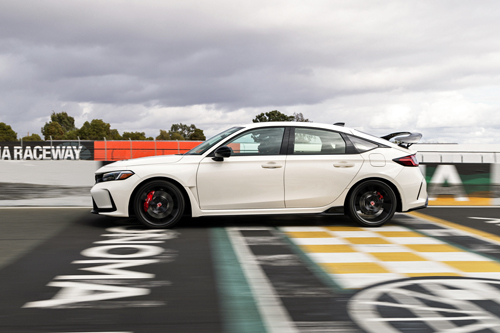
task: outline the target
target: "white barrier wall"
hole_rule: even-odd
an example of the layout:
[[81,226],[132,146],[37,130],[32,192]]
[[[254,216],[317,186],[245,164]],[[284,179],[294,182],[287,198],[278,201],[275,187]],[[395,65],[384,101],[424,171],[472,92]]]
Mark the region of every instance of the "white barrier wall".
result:
[[74,161],[70,160],[40,161],[2,161],[0,163],[0,206],[86,206],[91,207],[92,203],[89,191],[94,183],[94,173],[102,164],[102,162],[94,161]]
[[411,150],[417,151],[417,157],[421,163],[500,163],[500,144],[429,144],[415,144],[410,147]]
[[421,169],[428,181],[429,205],[500,205],[500,144],[415,144],[410,148],[417,152],[417,157],[421,164]]

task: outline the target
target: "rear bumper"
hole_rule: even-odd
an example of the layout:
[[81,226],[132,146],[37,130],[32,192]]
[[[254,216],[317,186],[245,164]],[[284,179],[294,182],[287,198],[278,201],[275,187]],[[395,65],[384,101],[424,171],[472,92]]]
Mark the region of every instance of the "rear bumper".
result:
[[395,179],[398,185],[401,197],[401,212],[406,212],[427,207],[428,203],[427,185],[424,177],[419,169],[414,167],[405,167]]
[[421,209],[427,208],[428,204],[428,196],[425,203],[426,204],[418,207],[416,207],[412,208],[406,211],[407,212],[413,211]]

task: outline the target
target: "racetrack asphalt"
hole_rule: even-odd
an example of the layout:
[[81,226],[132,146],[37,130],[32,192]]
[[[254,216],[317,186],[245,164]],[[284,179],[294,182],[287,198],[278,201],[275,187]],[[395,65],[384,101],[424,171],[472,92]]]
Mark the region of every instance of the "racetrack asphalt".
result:
[[[388,271],[393,259],[370,252],[399,247],[412,248],[412,254],[405,254],[404,258],[414,257],[417,245],[407,244],[409,239],[435,245],[446,245],[467,256],[480,256],[492,275],[500,258],[500,244],[494,237],[500,237],[500,208],[430,208],[417,212],[425,215],[398,214],[391,225],[367,230],[361,229],[342,216],[309,216],[214,217],[185,220],[174,229],[163,231],[148,231],[136,226],[134,219],[114,219],[90,214],[87,208],[0,208],[0,332],[107,332],[112,333],[205,332],[383,332],[369,329],[350,312],[353,297],[376,286],[401,281],[422,281],[404,272],[402,262],[394,266],[398,273],[388,272],[383,274],[404,274],[396,279],[380,280],[358,288],[351,288],[336,268],[350,266],[328,261],[349,255],[356,260],[372,256],[380,259],[370,261],[370,265],[381,265]],[[396,324],[385,318],[393,332],[440,332],[439,327],[455,327],[473,325],[462,320],[440,325],[430,324],[428,318],[420,320],[414,310],[415,321],[405,319],[408,325]],[[476,320],[477,332],[492,332],[500,320],[493,314],[487,323]],[[372,232],[380,234],[380,238],[393,244],[365,244],[373,241]],[[307,233],[327,232],[327,237],[314,238],[312,234],[294,234],[295,230]],[[310,244],[326,240],[331,247],[320,247]],[[477,279],[473,272],[455,277]],[[428,276],[433,277],[432,264],[422,266],[429,267]],[[381,321],[382,314],[378,313],[376,320]],[[341,249],[350,252],[333,253]],[[391,313],[401,316],[394,308]]]

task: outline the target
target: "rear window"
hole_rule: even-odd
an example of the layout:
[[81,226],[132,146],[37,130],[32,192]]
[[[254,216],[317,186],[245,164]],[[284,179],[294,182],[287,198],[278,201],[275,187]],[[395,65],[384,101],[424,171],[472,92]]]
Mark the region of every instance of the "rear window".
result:
[[313,154],[318,155],[341,154],[345,154],[346,150],[346,146],[342,137],[339,133],[331,131],[319,129],[297,127],[295,130],[295,137],[293,154],[298,155],[302,155]]
[[359,153],[363,153],[376,148],[380,146],[379,145],[370,141],[349,135],[348,136],[350,140],[358,151]]

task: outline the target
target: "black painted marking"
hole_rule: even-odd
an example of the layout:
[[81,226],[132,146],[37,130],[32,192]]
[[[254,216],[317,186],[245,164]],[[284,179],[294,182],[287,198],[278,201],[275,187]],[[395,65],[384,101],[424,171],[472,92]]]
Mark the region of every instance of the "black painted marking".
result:
[[[491,287],[498,288],[499,281],[490,279],[483,279],[456,277],[428,277],[424,278],[412,278],[385,282],[364,288],[354,295],[349,304],[349,309],[351,316],[366,332],[373,333],[384,332],[390,330],[400,332],[433,332],[446,331],[463,327],[466,332],[493,332],[487,327],[493,323],[497,328],[500,322],[500,306],[496,294],[487,293],[483,292]],[[463,291],[462,295],[457,298],[451,297],[446,293],[442,294],[445,289]],[[409,289],[415,293],[408,293]]]
[[494,223],[485,223],[485,220],[470,219],[470,217],[479,217],[495,219],[500,218],[500,208],[493,207],[487,208],[474,208],[430,208],[422,211],[422,213],[448,221],[461,225],[494,234],[495,235],[500,236],[500,227]]
[[451,228],[445,227],[440,228],[439,232],[436,232],[436,226],[441,227],[433,223],[420,221],[417,223],[413,223],[410,221],[401,221],[400,224],[406,226],[424,234],[431,236],[442,241],[468,250],[472,252],[475,252],[488,257],[494,260],[500,261],[500,245],[491,242],[472,235],[463,235],[461,232]]

